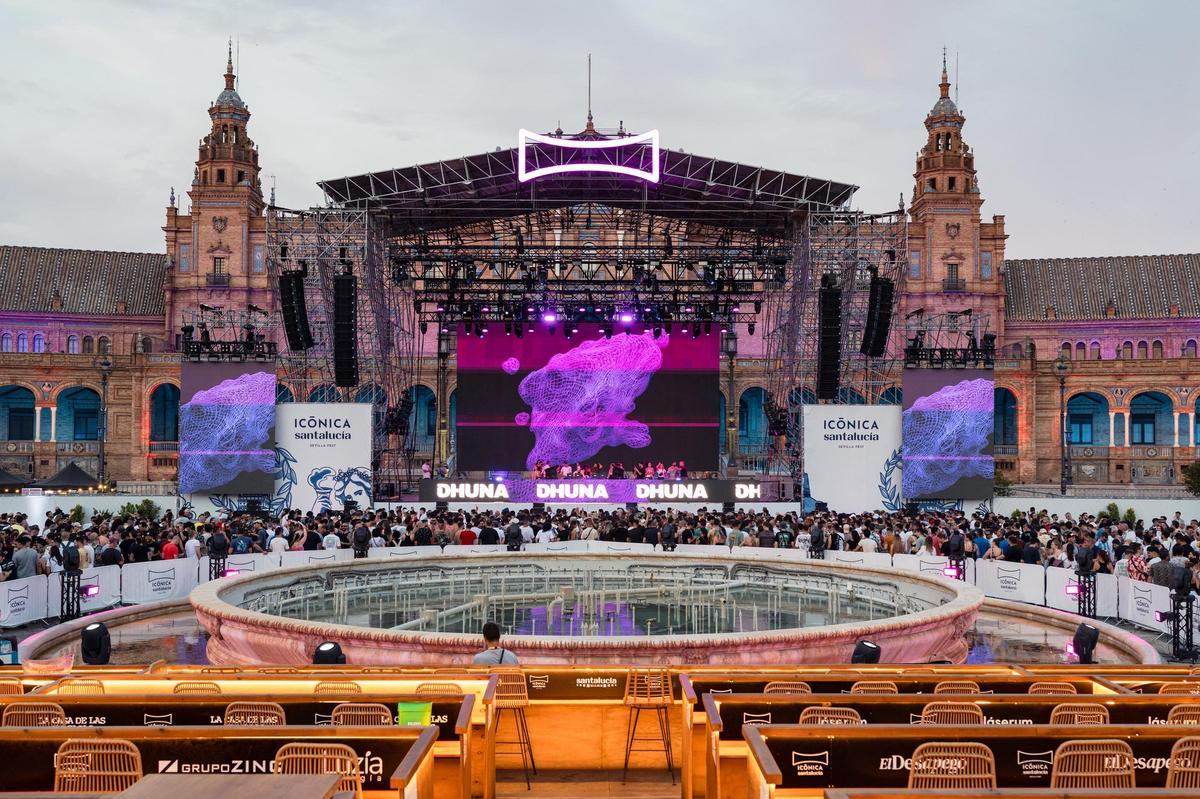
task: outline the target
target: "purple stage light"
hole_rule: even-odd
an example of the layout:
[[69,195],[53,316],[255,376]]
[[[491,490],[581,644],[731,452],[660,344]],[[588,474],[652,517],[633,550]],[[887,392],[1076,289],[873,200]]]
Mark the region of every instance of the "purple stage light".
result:
[[1080,593],[1080,585],[1077,583],[1070,583],[1065,586],[1065,592],[1068,597],[1078,597]]
[[229,577],[236,576],[240,574],[240,570],[231,568],[232,569],[227,569],[222,572],[222,577]]
[[[656,184],[660,180],[659,131],[651,130],[646,133],[619,139],[593,140],[575,140],[558,138],[534,133],[520,128],[518,146],[518,180],[522,182],[549,175],[579,172],[600,172],[620,174],[643,179]],[[614,155],[612,164],[598,159],[567,163],[562,163],[529,169],[527,163],[527,152],[530,143],[564,149],[589,151],[608,150]],[[648,171],[620,163],[626,159],[616,157],[620,148],[649,144],[651,165]]]
[[557,321],[557,314],[551,312],[543,313],[542,320],[547,323],[553,323]]
[[99,596],[101,592],[101,587],[98,585],[86,585],[81,590],[81,594],[84,596],[89,598]]
[[953,565],[949,565],[944,567],[942,571],[943,575],[948,578],[954,579],[958,579],[958,569]]
[[634,318],[633,314],[629,313],[622,313],[619,318],[622,323],[629,324],[633,322]]

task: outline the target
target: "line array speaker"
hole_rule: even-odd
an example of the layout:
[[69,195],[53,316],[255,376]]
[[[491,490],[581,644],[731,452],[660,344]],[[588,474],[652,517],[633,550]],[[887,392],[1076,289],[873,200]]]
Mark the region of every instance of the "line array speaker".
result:
[[297,271],[285,271],[280,274],[279,285],[281,307],[288,346],[293,351],[302,351],[311,348],[314,343],[308,319],[302,274]]
[[835,399],[840,383],[841,349],[842,290],[835,286],[823,286],[819,292],[817,385],[816,392],[817,399]]
[[356,279],[353,274],[338,274],[333,279],[334,298],[333,307],[333,350],[335,385],[339,387],[355,387],[359,381],[359,369],[357,347],[357,288]]
[[870,357],[880,357],[884,355],[891,322],[894,299],[894,282],[888,278],[883,278],[873,275],[870,284],[867,315],[860,349],[861,353]]

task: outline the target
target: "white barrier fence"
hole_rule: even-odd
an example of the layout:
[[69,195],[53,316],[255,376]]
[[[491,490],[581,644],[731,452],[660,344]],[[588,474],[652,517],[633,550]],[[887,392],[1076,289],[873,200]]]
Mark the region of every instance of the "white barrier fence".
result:
[[[206,557],[90,568],[81,574],[81,609],[86,613],[122,604],[128,605],[183,598],[198,584],[209,580],[210,560]],[[1066,590],[1078,581],[1073,569],[991,560],[967,560],[966,582],[976,584],[986,596],[1074,612],[1078,606],[1077,598]],[[1096,575],[1096,614],[1102,618],[1122,619],[1155,632],[1169,632],[1169,622],[1156,620],[1156,612],[1168,613],[1173,608],[1169,588],[1107,574]],[[58,616],[61,605],[61,578],[56,574],[0,583],[0,628],[13,627]],[[351,549],[229,555],[225,564],[226,572],[259,573],[286,567],[336,563],[354,558]],[[829,550],[824,554],[827,561],[884,569],[893,569],[942,576],[950,561],[942,556],[854,552]],[[507,551],[505,545],[465,545],[371,548],[367,554],[371,560],[425,557],[470,557]],[[568,541],[525,545],[523,550],[533,553],[651,554],[663,552],[651,544],[596,541]],[[768,561],[798,561],[808,559],[804,549],[735,548],[739,557]],[[676,555],[711,554],[720,548],[710,545],[678,545]]]

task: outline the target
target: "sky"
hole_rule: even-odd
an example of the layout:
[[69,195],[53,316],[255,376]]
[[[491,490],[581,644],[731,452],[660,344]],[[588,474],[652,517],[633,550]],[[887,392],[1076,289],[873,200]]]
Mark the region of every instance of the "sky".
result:
[[925,140],[923,119],[936,99],[944,45],[978,169],[984,216],[1006,215],[1009,258],[1200,252],[1200,206],[1195,193],[1200,173],[1200,3],[1079,0],[943,3],[661,0],[477,2],[464,0],[393,2],[289,0],[0,0],[0,244],[162,252],[164,212],[171,186],[182,196],[190,183],[199,139],[208,129],[207,107],[222,88],[227,38],[236,38],[240,93],[252,112],[249,133],[260,149],[265,194],[275,183],[278,204],[296,209],[324,202],[315,181],[515,146],[518,128],[581,130],[587,111],[587,53],[593,54],[592,104],[597,126],[660,131],[664,147],[857,184],[856,208],[887,211],[911,195],[915,153]]

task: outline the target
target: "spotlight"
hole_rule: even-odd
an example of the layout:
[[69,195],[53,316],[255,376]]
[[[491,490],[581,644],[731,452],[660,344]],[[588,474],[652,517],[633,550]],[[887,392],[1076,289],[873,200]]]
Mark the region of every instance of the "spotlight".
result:
[[1081,591],[1080,585],[1077,583],[1068,583],[1065,587],[1065,592],[1068,597],[1078,597]]
[[324,642],[317,647],[313,656],[313,665],[346,665],[346,658],[339,644],[335,642]]
[[1080,624],[1075,631],[1071,644],[1071,650],[1078,658],[1080,664],[1086,665],[1094,663],[1093,654],[1099,639],[1099,630],[1094,626],[1087,624]]
[[240,574],[240,569],[233,568],[229,568],[222,572],[222,577],[229,577],[236,576]]
[[943,575],[948,578],[958,580],[958,567],[952,563],[942,569]]
[[753,321],[747,324],[747,330],[749,335],[753,336],[755,333],[756,325]]
[[547,312],[543,314],[542,319],[545,322],[551,325],[557,321],[557,314],[553,312]]
[[1156,622],[1161,623],[1169,621],[1174,621],[1178,616],[1176,612],[1154,611],[1154,617]]
[[629,313],[622,313],[619,318],[619,321],[624,324],[631,324],[634,320],[633,314]]
[[92,585],[87,585],[82,587],[80,592],[83,597],[92,598],[99,596],[101,592],[101,588],[97,583]]
[[111,651],[111,639],[107,627],[102,623],[97,622],[88,625],[81,631],[81,641],[80,645],[82,659],[86,665],[107,665],[110,659]]
[[851,664],[875,664],[879,663],[881,652],[880,647],[874,643],[866,640],[862,640],[856,643],[851,659]]

